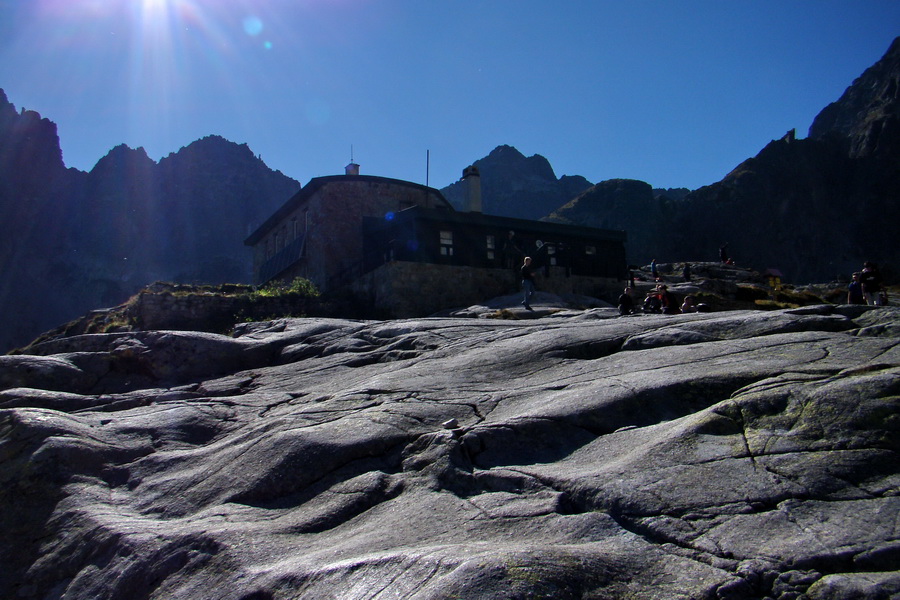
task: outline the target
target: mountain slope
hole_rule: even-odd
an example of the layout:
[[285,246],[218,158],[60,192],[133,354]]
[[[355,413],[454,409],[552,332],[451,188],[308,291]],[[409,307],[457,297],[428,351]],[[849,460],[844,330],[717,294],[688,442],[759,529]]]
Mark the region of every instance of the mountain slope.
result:
[[839,100],[825,108],[815,119],[807,139],[797,139],[793,132],[771,142],[756,155],[740,164],[720,181],[680,197],[651,199],[643,185],[623,186],[620,181],[602,182],[549,215],[550,220],[627,230],[629,237],[629,261],[645,264],[652,258],[667,262],[716,259],[718,246],[727,241],[736,262],[762,270],[772,267],[781,270],[789,281],[800,283],[847,278],[868,259],[882,264],[889,277],[899,276],[895,266],[900,262],[900,249],[896,243],[896,225],[900,220],[900,63],[900,37],[882,59],[855,81]]
[[142,150],[120,145],[101,158],[89,174],[64,166],[55,124],[32,111],[17,112],[0,89],[0,262],[4,265],[0,279],[0,352],[28,342],[40,333],[92,309],[118,304],[153,280],[189,282],[250,282],[252,258],[242,243],[248,233],[298,190],[301,184],[269,168],[246,147],[213,135],[197,141],[156,163]]

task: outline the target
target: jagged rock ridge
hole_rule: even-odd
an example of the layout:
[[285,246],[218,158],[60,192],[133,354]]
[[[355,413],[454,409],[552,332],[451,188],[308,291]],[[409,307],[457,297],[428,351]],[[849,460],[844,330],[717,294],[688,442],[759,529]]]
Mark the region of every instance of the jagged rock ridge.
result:
[[900,38],[896,38],[883,59],[864,72],[846,91],[839,100],[826,107],[815,119],[809,130],[809,138],[817,140],[832,139],[843,145],[850,158],[880,156],[895,160],[900,153],[900,70],[897,66],[900,61]]
[[644,185],[603,181],[549,215],[550,220],[625,229],[629,232],[629,259],[642,265],[654,258],[665,261],[714,260],[719,246],[728,241],[733,258],[760,271],[773,267],[783,272],[788,280],[800,283],[846,278],[868,259],[882,264],[889,277],[896,277],[895,265],[900,261],[894,224],[900,221],[900,101],[900,37],[882,59],[855,81],[838,101],[825,108],[815,120],[806,139],[797,139],[792,131],[767,145],[756,157],[746,160],[719,182],[690,193],[682,199],[674,196],[650,198]]
[[[666,262],[715,260],[718,246],[727,241],[737,262],[757,269],[778,268],[791,282],[829,281],[857,270],[865,259],[879,262],[889,279],[897,277],[894,265],[900,262],[894,230],[900,216],[897,192],[900,187],[900,132],[897,101],[900,76],[900,42],[895,40],[887,54],[817,117],[806,140],[789,133],[734,169],[720,182],[685,195],[683,190],[654,190],[649,198],[646,185],[615,180],[594,185],[580,176],[556,178],[547,160],[538,155],[527,158],[510,146],[501,146],[476,163],[482,173],[485,212],[527,218],[547,217],[555,221],[627,230],[630,263],[644,264],[653,258]],[[240,242],[245,224],[259,222],[300,185],[278,173],[273,175],[243,146],[242,159],[228,162],[229,151],[211,153],[218,161],[191,159],[178,168],[178,153],[155,165],[141,149],[116,148],[89,174],[64,168],[54,124],[27,110],[19,114],[0,92],[0,248],[0,257],[9,267],[4,270],[0,302],[5,308],[0,323],[0,348],[23,344],[42,331],[95,307],[117,303],[154,279],[219,282],[240,279],[250,266]],[[451,201],[461,207],[461,184],[443,189]],[[231,144],[211,136],[203,148]],[[198,176],[186,163],[202,167]],[[171,218],[173,227],[159,226]]]
[[143,150],[120,145],[101,158],[89,174],[64,166],[55,124],[32,111],[17,112],[0,89],[0,261],[4,266],[0,288],[0,347],[2,351],[27,343],[41,332],[94,308],[118,304],[154,280],[186,282],[251,282],[251,262],[242,239],[300,187],[299,183],[265,166],[245,145],[238,145],[215,135],[203,138],[155,163]]
[[896,515],[900,509],[897,421],[900,378],[898,308],[823,306],[794,310],[612,318],[613,309],[595,309],[530,321],[438,319],[374,322],[321,319],[291,319],[241,325],[234,336],[158,331],[69,337],[37,344],[28,355],[0,357],[0,524],[2,528],[0,593],[3,597],[84,599],[183,598],[218,600],[356,598],[428,599],[521,597],[590,598],[855,598],[876,600],[900,593]]

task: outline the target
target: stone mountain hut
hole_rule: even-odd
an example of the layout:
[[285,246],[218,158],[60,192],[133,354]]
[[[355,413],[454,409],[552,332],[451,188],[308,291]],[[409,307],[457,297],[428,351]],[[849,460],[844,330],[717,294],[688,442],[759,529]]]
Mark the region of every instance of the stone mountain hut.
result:
[[359,175],[359,164],[349,164],[344,175],[313,178],[244,241],[253,248],[255,284],[262,285],[272,281],[307,277],[323,292],[348,291],[375,315],[393,318],[426,316],[444,309],[470,305],[519,291],[518,270],[527,254],[542,271],[537,285],[540,291],[607,297],[616,292],[627,273],[624,244],[626,232],[486,215],[482,213],[480,175],[473,165],[464,170],[467,204],[465,212],[454,209],[439,190],[411,182],[375,176]]

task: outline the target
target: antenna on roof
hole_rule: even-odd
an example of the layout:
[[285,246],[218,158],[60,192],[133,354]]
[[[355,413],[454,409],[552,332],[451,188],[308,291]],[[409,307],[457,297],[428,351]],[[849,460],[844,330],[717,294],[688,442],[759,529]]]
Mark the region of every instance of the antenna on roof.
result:
[[359,166],[353,159],[353,147],[351,143],[351,159],[349,164],[345,168],[345,175],[359,175]]
[[430,165],[430,151],[428,148],[426,151],[426,187],[429,187]]

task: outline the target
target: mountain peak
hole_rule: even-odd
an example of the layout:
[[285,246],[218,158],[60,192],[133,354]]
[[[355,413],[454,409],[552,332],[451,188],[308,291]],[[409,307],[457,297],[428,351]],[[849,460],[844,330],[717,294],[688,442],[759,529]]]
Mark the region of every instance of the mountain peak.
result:
[[546,158],[537,154],[527,157],[514,147],[507,145],[499,145],[488,156],[474,163],[482,172],[486,166],[489,170],[495,167],[516,172],[522,176],[528,176],[555,182],[557,178],[552,167]]
[[848,147],[849,155],[853,158],[871,156],[896,156],[900,147],[900,36],[893,41],[883,58],[867,70],[849,86],[840,99],[824,108],[814,120],[809,131],[809,138],[818,140],[835,139]]
[[[480,171],[483,194],[484,211],[489,214],[538,220],[592,185],[581,176],[557,178],[548,160],[540,155],[525,156],[512,145],[499,145],[487,156],[474,162]],[[457,207],[462,207],[464,194],[462,182],[457,182],[441,190],[446,198]]]

